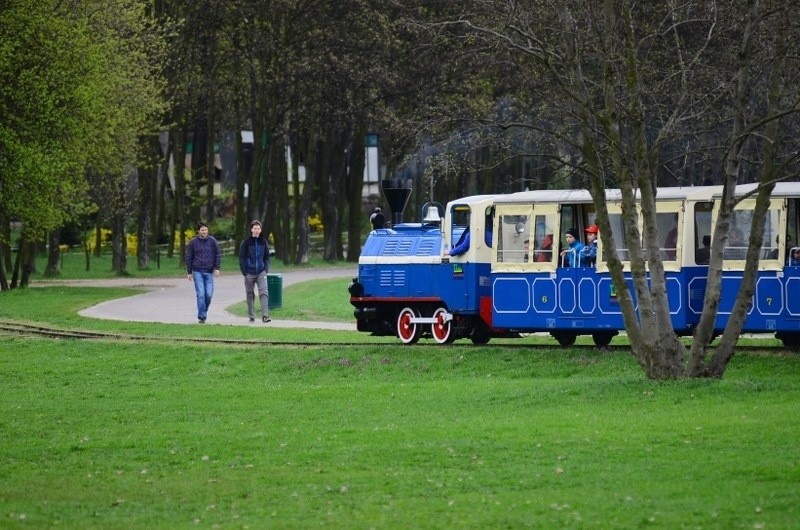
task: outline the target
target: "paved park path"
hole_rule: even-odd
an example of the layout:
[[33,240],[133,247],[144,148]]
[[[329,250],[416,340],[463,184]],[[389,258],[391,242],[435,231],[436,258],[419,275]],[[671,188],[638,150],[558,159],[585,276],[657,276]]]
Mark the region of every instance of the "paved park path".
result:
[[[122,278],[103,280],[75,280],[62,283],[73,285],[140,287],[148,290],[144,293],[119,299],[107,301],[78,312],[85,317],[112,320],[143,322],[197,324],[196,311],[196,302],[193,283],[183,275],[172,278],[160,278],[146,279]],[[243,277],[237,273],[224,273],[216,279],[215,292],[209,311],[206,325],[232,325],[343,330],[356,330],[355,321],[348,323],[314,322],[281,319],[279,310],[271,314],[272,322],[263,325],[258,318],[255,323],[249,323],[248,318],[228,313],[226,309],[232,305],[245,301]],[[281,272],[283,289],[293,284],[316,279],[342,278],[342,301],[346,304],[349,296],[346,289],[350,279],[357,275],[357,266],[350,267],[297,269]]]

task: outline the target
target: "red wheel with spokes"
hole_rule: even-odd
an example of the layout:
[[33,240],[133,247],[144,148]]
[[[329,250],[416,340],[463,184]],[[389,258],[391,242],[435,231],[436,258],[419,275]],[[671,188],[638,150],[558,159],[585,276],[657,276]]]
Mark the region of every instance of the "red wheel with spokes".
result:
[[448,319],[448,313],[444,308],[440,307],[434,312],[433,317],[435,321],[431,325],[431,330],[434,340],[439,344],[447,344],[452,342],[455,338],[453,330],[452,321]]
[[397,320],[397,335],[403,344],[413,344],[418,341],[422,333],[421,326],[411,320],[419,316],[419,312],[415,309],[411,307],[405,307],[399,312]]

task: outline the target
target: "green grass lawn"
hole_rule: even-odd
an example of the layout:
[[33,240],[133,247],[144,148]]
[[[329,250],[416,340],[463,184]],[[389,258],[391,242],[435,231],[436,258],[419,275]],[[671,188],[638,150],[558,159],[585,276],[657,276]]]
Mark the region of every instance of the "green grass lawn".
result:
[[[628,352],[561,349],[545,336],[474,347],[464,340],[445,348],[424,340],[414,348],[356,333],[255,327],[159,325],[86,319],[76,315],[81,308],[136,292],[131,289],[52,286],[0,293],[0,320],[37,323],[65,329],[87,329],[131,335],[132,340],[56,340],[0,335],[0,436],[3,458],[0,473],[1,528],[410,528],[798,528],[800,357],[778,348],[736,355],[722,381],[648,382]],[[341,279],[286,287],[283,309],[299,318],[350,320],[352,314]],[[174,340],[184,336],[255,341],[251,345],[193,344]],[[264,344],[264,340],[318,342],[310,346]],[[518,344],[552,344],[552,349],[529,351]],[[304,307],[313,294],[315,310]]]
[[57,340],[0,337],[2,467],[0,486],[3,528],[310,528],[720,528],[796,528],[800,517],[797,495],[800,472],[798,405],[800,401],[800,357],[774,354],[737,356],[723,381],[652,382],[644,379],[631,356],[557,349],[530,353],[520,348],[452,346],[293,347]]

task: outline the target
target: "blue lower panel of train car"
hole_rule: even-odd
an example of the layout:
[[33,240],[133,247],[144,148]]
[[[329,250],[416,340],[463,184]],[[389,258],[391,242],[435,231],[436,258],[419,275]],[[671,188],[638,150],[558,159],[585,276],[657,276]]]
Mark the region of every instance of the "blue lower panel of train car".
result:
[[[623,330],[624,324],[616,290],[608,274],[598,273],[592,268],[560,269],[555,273],[502,273],[494,275],[492,294],[493,298],[492,317],[494,326],[498,328],[534,331],[568,330],[572,331]],[[670,303],[670,310],[676,330],[688,330],[690,326],[685,317],[686,298],[682,287],[683,277],[678,273],[667,277],[667,291]],[[636,300],[632,282],[628,278],[628,286]]]
[[[758,271],[753,299],[747,310],[747,315],[742,332],[800,331],[800,297],[796,295],[800,290],[800,267],[787,267],[782,271]],[[727,325],[740,289],[743,273],[737,272],[723,272],[719,310],[714,327],[720,332]],[[697,274],[689,283],[689,314],[697,320],[702,312],[707,279],[704,270],[702,274]]]

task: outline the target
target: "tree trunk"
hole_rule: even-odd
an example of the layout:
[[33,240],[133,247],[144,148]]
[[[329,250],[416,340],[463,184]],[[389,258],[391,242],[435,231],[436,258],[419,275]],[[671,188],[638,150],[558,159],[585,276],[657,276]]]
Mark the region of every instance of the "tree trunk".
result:
[[155,170],[151,167],[140,168],[138,172],[138,189],[139,193],[138,202],[138,214],[136,231],[137,239],[137,269],[142,270],[147,269],[149,265],[151,224],[151,214],[152,210],[151,206],[153,199],[152,193],[153,187],[153,183],[156,179]]
[[323,261],[335,262],[340,254],[340,211],[341,183],[346,161],[346,134],[339,130],[331,129],[328,135],[328,141],[322,146],[323,150],[322,163],[323,172],[320,176],[319,180],[324,197],[321,198],[320,203],[324,228],[323,237],[324,242]]
[[366,134],[366,128],[358,127],[355,132],[350,145],[348,167],[350,172],[346,175],[347,219],[347,248],[346,261],[357,263],[360,255],[362,240],[362,229],[364,214],[362,207],[363,178],[365,161],[365,147],[364,142]]
[[15,288],[18,284],[20,288],[29,286],[30,275],[35,271],[36,244],[23,237],[20,239],[18,256],[15,265],[11,288]]
[[292,263],[296,262],[298,253],[299,227],[299,214],[301,199],[301,186],[299,172],[299,163],[301,159],[301,153],[308,153],[307,139],[298,134],[294,136],[295,141],[292,145],[292,198],[291,202],[292,206],[290,210],[292,215],[293,223],[291,234],[291,247],[288,253]]
[[7,277],[7,271],[11,271],[13,264],[11,250],[11,241],[10,222],[5,216],[0,215],[0,239],[0,291],[6,291],[10,289]]
[[161,144],[160,137],[155,135],[150,138],[144,138],[142,142],[147,154],[146,164],[138,170],[138,182],[139,188],[138,205],[139,209],[137,227],[137,266],[140,270],[148,268],[152,247],[156,245],[160,231],[158,220],[158,214],[160,210],[159,175],[161,164]]
[[12,245],[11,236],[11,224],[9,219],[5,215],[0,215],[0,261],[3,261],[0,265],[4,265],[6,270],[11,270],[12,266],[12,256],[11,249]]
[[100,257],[102,250],[102,243],[103,245],[102,236],[102,229],[100,217],[98,214],[96,217],[94,229],[94,237],[95,241],[94,250],[94,257]]
[[127,259],[127,246],[124,214],[118,213],[113,216],[112,223],[112,271],[119,275],[123,275],[126,273]]
[[175,238],[174,234],[178,234],[178,248],[179,262],[182,269],[185,265],[185,256],[186,236],[185,232],[188,226],[186,207],[186,199],[187,189],[185,163],[186,152],[185,148],[187,136],[185,128],[176,133],[172,141],[175,154],[175,194],[173,214],[170,233],[170,256],[174,255]]
[[299,265],[308,263],[310,254],[309,225],[308,223],[315,185],[323,168],[323,144],[315,135],[308,140],[306,155],[306,176],[296,217],[297,231],[297,253],[294,264]]
[[[791,16],[779,17],[775,19],[781,21],[775,34],[777,51],[770,71],[767,102],[767,116],[774,117],[767,122],[763,136],[763,162],[759,179],[759,188],[754,210],[745,269],[735,304],[721,339],[710,360],[706,363],[708,344],[711,338],[721,295],[721,271],[709,276],[704,303],[703,317],[695,333],[703,339],[693,344],[690,362],[690,374],[695,377],[703,376],[721,378],[734,354],[736,345],[753,296],[767,212],[778,169],[776,145],[780,143],[780,123],[775,117],[782,113],[781,102],[785,71],[783,66],[787,60],[786,26],[791,23]],[[758,2],[752,2],[739,58],[736,113],[732,135],[735,140],[726,160],[726,186],[733,186],[739,179],[744,142],[742,133],[746,128],[745,110],[751,94],[750,72],[753,25],[760,20],[758,14]],[[721,211],[715,227],[711,254],[715,264],[721,264],[722,252],[730,225],[728,217]],[[723,198],[730,198],[731,209],[735,198],[724,193]],[[727,208],[724,213],[731,214]]]
[[190,217],[193,221],[208,220],[204,215],[202,187],[209,184],[206,171],[207,166],[206,153],[208,132],[208,125],[206,119],[198,117],[194,124],[192,140],[191,166],[191,176]]
[[61,256],[60,247],[60,234],[58,230],[53,230],[48,233],[48,258],[44,273],[44,276],[49,277],[54,277],[60,275],[60,260]]
[[10,290],[10,286],[9,286],[7,278],[3,261],[0,261],[0,291],[6,291]]

